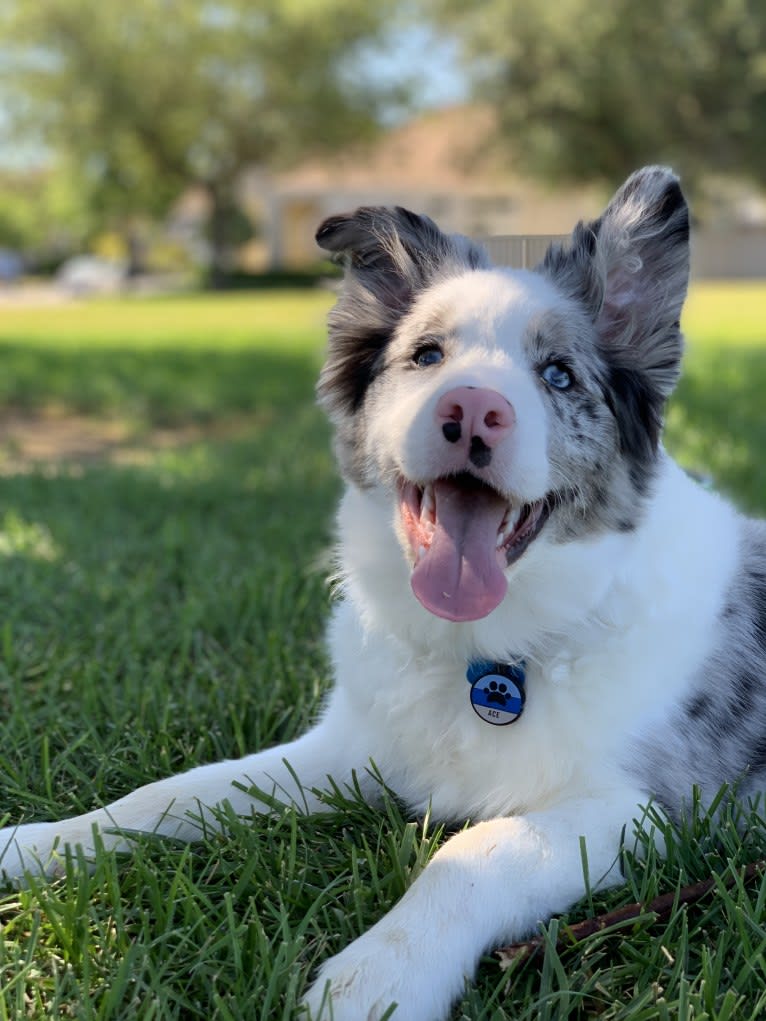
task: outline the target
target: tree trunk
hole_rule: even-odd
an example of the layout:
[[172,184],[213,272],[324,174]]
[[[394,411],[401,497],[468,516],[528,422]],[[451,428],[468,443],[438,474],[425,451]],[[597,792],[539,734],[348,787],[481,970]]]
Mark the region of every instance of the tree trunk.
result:
[[210,264],[208,268],[208,285],[214,289],[220,289],[224,286],[228,269],[229,240],[228,235],[228,221],[230,204],[227,200],[227,194],[223,188],[211,184],[208,188],[211,200],[211,206],[208,227],[208,235],[210,246]]
[[128,259],[126,271],[126,276],[130,280],[142,274],[145,270],[145,247],[142,240],[140,230],[133,224],[129,223],[126,228],[124,237],[127,250]]

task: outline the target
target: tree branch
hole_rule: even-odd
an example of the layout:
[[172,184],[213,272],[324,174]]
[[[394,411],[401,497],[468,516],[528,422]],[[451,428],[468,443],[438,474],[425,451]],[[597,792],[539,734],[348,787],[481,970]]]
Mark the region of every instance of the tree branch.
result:
[[[557,942],[557,948],[575,944],[591,935],[611,929],[619,929],[628,923],[649,919],[650,923],[669,918],[675,907],[700,900],[715,888],[718,877],[711,877],[672,892],[660,895],[647,903],[636,902],[565,927]],[[535,936],[528,940],[500,948],[494,952],[499,956],[500,967],[505,970],[516,960],[534,958],[544,950],[546,942],[543,936]],[[743,882],[747,884],[760,876],[766,869],[766,858],[747,865],[740,874]],[[729,874],[720,878],[728,888],[735,882],[735,877]]]

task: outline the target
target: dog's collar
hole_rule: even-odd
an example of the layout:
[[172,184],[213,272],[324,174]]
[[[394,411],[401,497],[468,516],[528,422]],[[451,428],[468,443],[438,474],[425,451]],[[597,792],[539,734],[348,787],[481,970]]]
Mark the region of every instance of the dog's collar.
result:
[[526,697],[525,690],[526,669],[524,660],[514,663],[503,663],[491,661],[477,660],[470,663],[466,672],[466,678],[471,685],[470,694],[470,702],[473,709],[482,720],[494,726],[506,726],[518,720],[523,711]]

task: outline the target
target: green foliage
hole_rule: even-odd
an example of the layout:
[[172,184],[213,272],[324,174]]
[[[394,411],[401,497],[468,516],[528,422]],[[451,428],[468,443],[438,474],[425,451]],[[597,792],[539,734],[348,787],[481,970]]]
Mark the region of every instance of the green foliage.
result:
[[32,262],[55,260],[58,253],[81,241],[91,231],[93,223],[82,194],[75,186],[70,174],[51,169],[45,170],[9,170],[0,172],[0,245],[23,251]]
[[682,169],[687,180],[714,169],[750,175],[762,184],[766,179],[766,10],[761,0],[623,0],[598,4],[585,0],[482,0],[469,6],[449,0],[431,0],[426,6],[448,20],[464,43],[473,70],[500,113],[502,128],[520,165],[551,180],[603,181],[613,187],[641,164],[665,160]]
[[[95,425],[128,419],[131,449],[12,470],[0,455],[0,814],[13,820],[61,817],[88,809],[170,772],[292,738],[313,719],[330,674],[321,639],[330,596],[323,580],[338,484],[330,457],[328,431],[312,400],[330,295],[306,292],[74,304],[53,309],[6,309],[0,322],[2,406],[33,412],[84,414]],[[267,820],[229,819],[229,832],[190,848],[148,836],[128,859],[99,853],[92,876],[72,860],[64,876],[21,893],[0,893],[0,1019],[72,1017],[84,1021],[288,1020],[315,965],[379,919],[417,876],[445,835],[426,819],[409,820],[392,796],[382,812],[368,808],[350,791],[330,791],[328,815],[310,819],[286,809]],[[746,889],[736,877],[744,863],[764,855],[766,832],[757,814],[740,830],[726,811],[719,820],[701,813],[677,832],[656,819],[670,851],[666,859],[625,846],[626,886],[573,907],[569,920],[663,893],[713,874],[736,881],[655,926],[648,920],[556,950],[566,919],[550,921],[544,961],[517,964],[505,974],[489,956],[453,1017],[473,1021],[604,1018],[610,1021],[741,1021],[763,1016],[766,879]],[[756,470],[764,448],[761,395],[766,387],[766,350],[759,330],[764,288],[707,287],[694,292],[686,316],[690,376],[671,404],[672,446],[687,464],[726,475],[729,450],[744,448],[744,468],[726,477],[730,489],[766,512],[766,478]]]
[[4,0],[0,5],[0,46],[4,55],[0,77],[0,95],[12,135],[65,159],[97,216],[126,223],[140,215],[160,215],[189,184],[204,186],[221,218],[216,241],[225,249],[238,175],[250,165],[274,166],[302,155],[369,134],[388,90],[358,72],[354,57],[381,34],[386,6],[330,0],[295,3],[278,0],[222,0],[212,5],[205,0],[136,0],[125,6],[94,0]]

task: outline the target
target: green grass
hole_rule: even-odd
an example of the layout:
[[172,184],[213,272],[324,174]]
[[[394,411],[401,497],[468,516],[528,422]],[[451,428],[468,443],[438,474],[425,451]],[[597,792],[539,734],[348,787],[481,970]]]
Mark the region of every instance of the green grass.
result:
[[[323,575],[338,484],[329,453],[329,432],[312,401],[329,295],[283,294],[120,302],[0,311],[0,405],[17,415],[47,415],[51,429],[73,411],[97,426],[123,422],[125,439],[102,455],[32,466],[0,439],[0,811],[12,820],[62,817],[89,809],[172,771],[291,738],[310,723],[329,678],[321,636],[329,599]],[[288,809],[258,827],[231,819],[229,834],[189,848],[147,838],[127,860],[101,854],[91,876],[72,863],[65,878],[0,897],[0,1019],[288,1019],[316,961],[339,949],[386,911],[423,867],[442,835],[423,820],[409,820],[392,799],[382,814],[337,791],[327,816],[300,820]],[[766,882],[744,889],[736,884],[652,927],[646,922],[557,951],[552,942],[542,963],[521,963],[505,974],[489,959],[454,1016],[469,1019],[744,1019],[763,1015]],[[759,322],[766,289],[702,288],[692,297],[685,322],[690,338],[686,376],[670,408],[668,444],[686,465],[708,472],[749,508],[766,510],[764,404],[766,353]],[[575,907],[571,919],[736,868],[766,853],[764,822],[754,816],[741,839],[726,820],[715,828],[703,815],[690,833],[670,834],[667,861],[626,859],[626,887]],[[551,940],[564,923],[556,919],[547,927]]]
[[50,406],[92,414],[119,416],[144,426],[204,421],[262,410],[267,414],[282,401],[300,399],[304,404],[311,390],[322,347],[324,315],[332,300],[327,293],[280,292],[255,299],[237,295],[214,299],[202,296],[127,302],[108,301],[58,307],[3,309],[0,318],[3,370],[0,376],[0,404],[26,409]]
[[742,507],[752,512],[766,513],[766,416],[764,412],[764,395],[766,384],[766,290],[762,284],[710,284],[692,289],[683,320],[688,342],[683,377],[669,407],[666,438],[669,449],[687,466],[710,474],[720,488],[735,498]]

